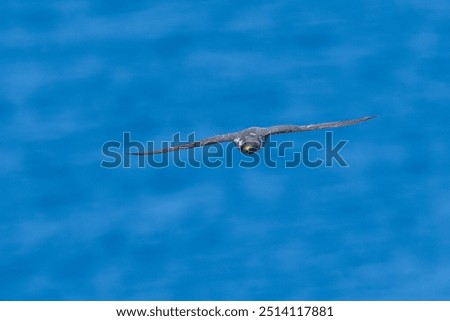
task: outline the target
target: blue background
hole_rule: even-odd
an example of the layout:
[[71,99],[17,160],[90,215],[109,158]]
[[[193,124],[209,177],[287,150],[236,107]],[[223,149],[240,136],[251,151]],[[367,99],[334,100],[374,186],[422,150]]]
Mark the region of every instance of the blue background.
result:
[[[450,112],[450,2],[445,0],[341,1],[4,1],[0,5],[0,150],[0,299],[29,300],[193,300],[331,300],[450,299],[449,119]],[[365,124],[334,130],[334,138],[351,140],[341,153],[351,167],[285,168],[180,168],[127,168],[106,169],[101,167],[103,142],[120,139],[128,130],[136,140],[161,142],[179,131],[185,136],[194,131],[199,138],[249,127],[288,123],[304,124],[360,117],[373,114],[379,117]],[[276,140],[293,140],[298,148],[309,140],[324,141],[324,131],[278,136]],[[236,149],[233,154],[236,163],[243,158]]]

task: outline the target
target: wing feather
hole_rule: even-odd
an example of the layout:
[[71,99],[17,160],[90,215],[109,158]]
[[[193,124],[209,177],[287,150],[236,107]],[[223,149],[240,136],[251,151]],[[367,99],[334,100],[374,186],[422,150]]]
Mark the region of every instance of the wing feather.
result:
[[148,155],[166,153],[186,149],[204,146],[217,143],[232,141],[237,137],[237,133],[229,133],[231,134],[226,134],[214,136],[198,141],[191,142],[186,144],[164,148],[162,149],[143,152],[138,152],[128,153],[131,155]]
[[266,128],[266,132],[265,135],[271,135],[287,133],[296,132],[300,132],[317,130],[329,128],[333,128],[347,126],[357,124],[371,119],[376,116],[368,116],[356,119],[340,121],[331,122],[315,124],[296,126],[298,125],[285,125],[273,126]]

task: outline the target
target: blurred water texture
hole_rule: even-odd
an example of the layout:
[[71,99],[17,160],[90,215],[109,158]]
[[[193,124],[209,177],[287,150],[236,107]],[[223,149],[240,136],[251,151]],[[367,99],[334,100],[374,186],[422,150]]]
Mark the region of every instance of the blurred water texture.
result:
[[[436,300],[450,300],[449,138],[450,100],[450,2],[441,0],[419,1],[220,1],[4,1],[0,5],[0,106],[1,132],[0,183],[0,300],[16,300]],[[333,130],[336,138],[351,140],[342,152],[350,168],[238,168],[133,168],[101,169],[101,145],[108,140],[119,140],[127,130],[138,140],[167,141],[176,132],[204,137],[250,127],[287,123],[304,124],[353,118],[375,114],[379,117],[365,124]],[[299,147],[308,140],[324,141],[323,131],[276,137],[295,141]],[[235,150],[236,163],[243,157]]]

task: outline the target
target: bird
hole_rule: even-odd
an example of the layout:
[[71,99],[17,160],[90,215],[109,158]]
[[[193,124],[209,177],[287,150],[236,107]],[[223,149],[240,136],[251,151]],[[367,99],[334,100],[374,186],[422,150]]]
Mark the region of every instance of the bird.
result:
[[128,154],[135,155],[147,155],[167,153],[190,148],[200,147],[213,144],[227,142],[233,142],[243,154],[248,155],[254,154],[264,146],[265,142],[269,136],[279,134],[301,132],[348,126],[364,122],[376,117],[373,115],[360,118],[347,120],[304,125],[278,125],[267,127],[250,127],[238,132],[235,132],[214,136],[197,141],[161,149],[142,152],[134,152]]

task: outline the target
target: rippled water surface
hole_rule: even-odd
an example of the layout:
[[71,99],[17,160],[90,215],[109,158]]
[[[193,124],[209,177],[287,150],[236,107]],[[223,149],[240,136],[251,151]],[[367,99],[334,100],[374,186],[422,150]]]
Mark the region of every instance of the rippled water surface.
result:
[[[0,299],[89,300],[329,300],[450,299],[450,175],[449,171],[450,151],[450,2],[441,0],[419,1],[151,1],[4,1],[0,5],[0,152]],[[341,153],[350,167],[289,168],[260,165],[254,168],[179,168],[173,165],[163,168],[138,168],[134,158],[130,168],[102,169],[102,145],[109,140],[121,140],[123,132],[130,132],[134,140],[161,142],[179,131],[184,137],[193,132],[200,138],[248,127],[285,123],[304,124],[353,118],[374,114],[379,116],[366,124],[333,130],[335,140],[350,140]],[[274,137],[274,141],[291,140],[299,150],[307,140],[325,141],[324,131]],[[246,157],[233,150],[233,166]]]

